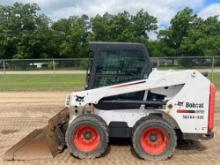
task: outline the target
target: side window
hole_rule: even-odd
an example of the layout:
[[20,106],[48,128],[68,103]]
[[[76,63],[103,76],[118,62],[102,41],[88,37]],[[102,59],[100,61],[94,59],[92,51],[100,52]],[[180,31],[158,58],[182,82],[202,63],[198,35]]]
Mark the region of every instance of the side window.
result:
[[98,87],[110,85],[120,83],[132,81],[141,79],[141,73],[143,69],[145,60],[144,55],[141,51],[135,50],[102,50],[104,51],[100,52],[100,56],[97,62],[95,81],[94,87]]

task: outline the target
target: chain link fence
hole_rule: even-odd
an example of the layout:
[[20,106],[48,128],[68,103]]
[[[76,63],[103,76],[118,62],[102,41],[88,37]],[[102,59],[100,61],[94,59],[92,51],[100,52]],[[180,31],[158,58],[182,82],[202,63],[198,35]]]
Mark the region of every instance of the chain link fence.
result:
[[[85,85],[86,79],[86,71],[88,67],[89,63],[89,59],[29,59],[15,60],[17,59],[10,60],[4,59],[0,61],[0,91],[21,91],[48,90],[76,90],[83,89]],[[176,70],[181,69],[196,69],[200,71],[209,73],[209,78],[216,83],[217,86],[220,86],[220,57],[216,56],[212,56],[204,57],[194,56],[196,57],[152,57],[151,60],[153,67],[163,70],[167,70],[172,69]]]

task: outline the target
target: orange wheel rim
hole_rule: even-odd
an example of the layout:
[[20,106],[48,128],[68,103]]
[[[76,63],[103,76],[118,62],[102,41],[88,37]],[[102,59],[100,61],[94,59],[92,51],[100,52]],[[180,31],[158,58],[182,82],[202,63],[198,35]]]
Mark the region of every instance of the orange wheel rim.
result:
[[155,127],[151,128],[148,128],[144,130],[140,138],[140,143],[143,150],[147,153],[151,155],[159,155],[163,153],[167,150],[169,143],[168,136],[166,132],[161,128]]
[[74,135],[72,140],[74,145],[75,145],[77,149],[83,152],[91,152],[96,150],[99,146],[101,142],[101,140],[99,132],[94,126],[88,125],[83,125],[78,128],[77,129]]

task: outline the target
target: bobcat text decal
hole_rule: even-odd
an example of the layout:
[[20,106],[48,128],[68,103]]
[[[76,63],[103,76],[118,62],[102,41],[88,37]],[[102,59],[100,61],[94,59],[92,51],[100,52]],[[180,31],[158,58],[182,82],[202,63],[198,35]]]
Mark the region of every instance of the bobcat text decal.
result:
[[204,119],[204,112],[205,114],[204,107],[204,103],[198,103],[190,102],[178,101],[176,105],[179,107],[176,111],[178,113],[182,113],[183,115],[182,114],[183,119]]

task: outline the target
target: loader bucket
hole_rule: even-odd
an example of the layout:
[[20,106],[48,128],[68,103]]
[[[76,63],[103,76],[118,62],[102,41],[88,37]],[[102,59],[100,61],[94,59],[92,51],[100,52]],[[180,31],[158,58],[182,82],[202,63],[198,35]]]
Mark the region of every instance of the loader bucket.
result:
[[44,128],[35,130],[28,135],[16,144],[6,152],[4,156],[4,160],[24,160],[47,159],[55,157],[58,153],[62,152],[66,145],[65,144],[65,127],[68,121],[69,112],[67,108],[65,108],[53,117],[48,121],[48,125]]

